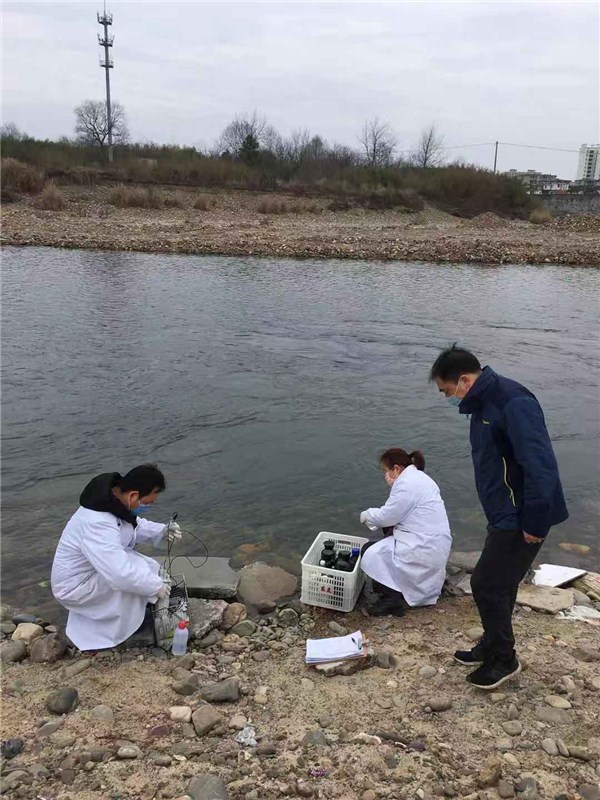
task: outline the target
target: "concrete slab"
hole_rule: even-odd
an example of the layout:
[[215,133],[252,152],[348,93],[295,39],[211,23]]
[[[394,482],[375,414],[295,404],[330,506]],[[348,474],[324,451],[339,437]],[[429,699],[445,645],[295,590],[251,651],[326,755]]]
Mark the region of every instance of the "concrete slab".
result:
[[[203,557],[191,556],[177,556],[172,558],[171,575],[184,575],[189,597],[212,599],[231,599],[236,596],[240,579],[238,573],[230,567],[227,558],[209,557],[206,561]],[[166,566],[166,557],[159,561]]]
[[520,585],[517,596],[517,604],[529,607],[536,610],[548,613],[555,614],[569,608],[574,605],[574,597],[573,592],[569,589],[554,588],[542,586],[530,585]]

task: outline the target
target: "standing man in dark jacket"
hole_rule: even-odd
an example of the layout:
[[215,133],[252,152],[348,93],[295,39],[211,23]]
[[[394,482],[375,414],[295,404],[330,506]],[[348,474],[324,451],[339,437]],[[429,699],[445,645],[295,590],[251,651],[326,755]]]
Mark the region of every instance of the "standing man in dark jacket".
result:
[[563,522],[568,516],[556,460],[541,408],[535,396],[519,383],[497,374],[489,365],[482,369],[478,359],[470,352],[455,345],[441,352],[431,369],[430,378],[461,414],[470,415],[470,436],[477,492],[488,521],[488,533],[483,550],[471,578],[471,585],[484,630],[484,637],[471,651],[457,651],[454,657],[460,664],[478,666],[466,679],[474,686],[488,690],[494,689],[522,670],[515,653],[512,614],[519,584],[526,574],[552,526]]

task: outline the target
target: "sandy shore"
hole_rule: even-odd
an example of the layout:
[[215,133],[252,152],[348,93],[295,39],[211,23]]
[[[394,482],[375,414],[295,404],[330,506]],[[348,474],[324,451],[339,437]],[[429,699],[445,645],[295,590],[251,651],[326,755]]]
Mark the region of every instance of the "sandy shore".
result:
[[[44,211],[36,208],[31,198],[3,206],[3,244],[151,252],[322,258],[340,258],[464,263],[600,265],[600,219],[565,218],[542,225],[504,220],[492,214],[484,214],[472,220],[463,220],[432,208],[416,213],[402,213],[398,211],[329,211],[327,199],[309,200],[323,209],[321,213],[266,215],[258,211],[261,201],[275,196],[243,192],[201,192],[197,190],[163,189],[168,196],[177,193],[185,207],[154,210],[116,208],[108,203],[109,187],[60,187],[66,198],[66,207],[60,211]],[[201,194],[210,194],[217,204],[207,212],[193,209],[194,201]],[[281,199],[301,204],[309,201],[279,195]]]
[[[600,628],[519,608],[514,621],[525,671],[493,694],[475,690],[465,683],[466,670],[450,658],[457,646],[471,646],[479,620],[471,598],[444,599],[437,607],[415,610],[403,618],[374,619],[357,612],[347,615],[302,606],[298,625],[276,616],[240,637],[231,634],[181,660],[164,660],[148,652],[100,653],[77,676],[64,673],[86,660],[78,654],[53,664],[5,663],[2,739],[22,738],[25,747],[17,757],[5,763],[3,778],[16,784],[6,796],[50,800],[147,800],[190,797],[194,800],[271,800],[296,797],[348,800],[431,800],[445,797],[478,800],[555,798],[597,800],[600,790]],[[370,638],[377,652],[394,654],[388,669],[378,665],[349,676],[325,677],[303,664],[305,636],[333,636],[328,624],[334,620]],[[175,682],[198,685],[227,679],[238,687],[229,702],[213,702],[207,707],[197,690],[183,696],[174,689]],[[80,705],[61,718],[48,712],[45,701],[54,690],[76,688]],[[176,705],[215,714],[210,729],[200,735],[190,723],[174,721],[169,709]],[[258,746],[244,747],[233,739],[245,720],[255,730]],[[205,775],[211,776],[212,790],[201,787]],[[45,719],[54,725],[42,729]]]

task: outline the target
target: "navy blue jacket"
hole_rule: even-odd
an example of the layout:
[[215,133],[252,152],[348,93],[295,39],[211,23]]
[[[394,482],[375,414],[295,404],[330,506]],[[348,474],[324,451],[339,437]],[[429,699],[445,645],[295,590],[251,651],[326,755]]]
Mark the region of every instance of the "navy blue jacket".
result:
[[535,396],[519,383],[498,374],[487,365],[468,394],[461,400],[459,413],[471,415],[470,436],[477,491],[490,528],[521,530],[536,537],[546,537],[550,527],[566,520],[568,516],[556,460],[541,408]]

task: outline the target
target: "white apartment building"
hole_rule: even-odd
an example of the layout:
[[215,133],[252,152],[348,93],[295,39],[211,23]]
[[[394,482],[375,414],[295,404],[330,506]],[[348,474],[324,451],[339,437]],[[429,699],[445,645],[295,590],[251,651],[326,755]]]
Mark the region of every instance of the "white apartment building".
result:
[[592,145],[582,144],[579,151],[579,157],[576,181],[580,182],[594,182],[600,180],[600,144]]

